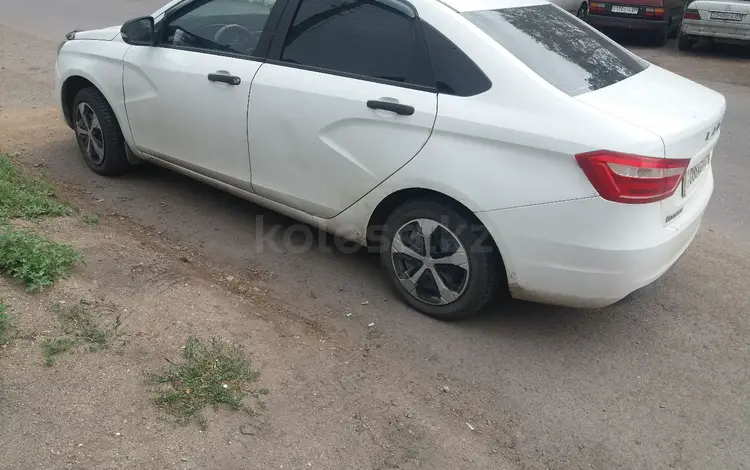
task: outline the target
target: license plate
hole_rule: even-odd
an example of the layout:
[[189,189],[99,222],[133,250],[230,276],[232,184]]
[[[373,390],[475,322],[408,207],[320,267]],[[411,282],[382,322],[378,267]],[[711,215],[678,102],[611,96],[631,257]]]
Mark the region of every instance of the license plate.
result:
[[699,178],[706,169],[710,163],[711,157],[711,153],[705,157],[698,163],[692,167],[688,169],[683,177],[682,186],[682,196],[685,197],[689,194],[689,190],[693,185]]
[[740,13],[720,12],[710,12],[710,19],[728,20],[733,21],[741,21],[744,15]]
[[634,14],[638,14],[639,9],[637,7],[633,7],[623,6],[613,5],[611,8],[611,12],[617,13]]

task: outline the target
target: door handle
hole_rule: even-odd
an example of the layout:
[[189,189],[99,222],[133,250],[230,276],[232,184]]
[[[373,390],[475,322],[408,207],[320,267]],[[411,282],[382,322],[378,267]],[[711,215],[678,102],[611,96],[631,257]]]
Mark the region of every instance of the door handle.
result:
[[379,109],[389,111],[401,115],[409,116],[414,114],[415,108],[411,106],[391,102],[387,101],[373,100],[369,100],[367,103],[367,107],[375,110]]
[[241,82],[241,78],[236,76],[229,75],[221,73],[209,73],[208,76],[208,80],[214,82],[219,82],[226,83],[230,85],[239,85]]

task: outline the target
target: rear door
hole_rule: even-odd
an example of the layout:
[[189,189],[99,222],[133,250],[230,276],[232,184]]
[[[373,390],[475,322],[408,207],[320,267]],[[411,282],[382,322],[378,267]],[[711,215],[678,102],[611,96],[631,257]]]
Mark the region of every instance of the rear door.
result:
[[399,0],[372,1],[344,0],[305,0],[290,3],[275,36],[268,59],[256,74],[250,95],[248,132],[250,143],[253,189],[260,195],[315,216],[329,218],[341,212],[413,158],[429,139],[436,118],[437,100],[434,80],[415,10]]

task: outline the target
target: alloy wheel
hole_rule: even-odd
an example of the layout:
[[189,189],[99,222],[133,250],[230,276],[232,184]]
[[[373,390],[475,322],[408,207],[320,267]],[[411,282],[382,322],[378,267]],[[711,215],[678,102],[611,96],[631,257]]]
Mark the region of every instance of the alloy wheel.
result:
[[94,165],[100,165],[104,162],[105,154],[104,137],[100,121],[90,105],[85,102],[81,102],[77,108],[75,114],[75,123],[77,139],[82,152],[87,159]]
[[466,289],[469,280],[470,266],[468,253],[457,235],[445,225],[430,219],[420,218],[409,221],[397,230],[391,244],[391,258],[396,275],[403,288],[411,295],[420,301],[430,305],[447,305],[459,299]]

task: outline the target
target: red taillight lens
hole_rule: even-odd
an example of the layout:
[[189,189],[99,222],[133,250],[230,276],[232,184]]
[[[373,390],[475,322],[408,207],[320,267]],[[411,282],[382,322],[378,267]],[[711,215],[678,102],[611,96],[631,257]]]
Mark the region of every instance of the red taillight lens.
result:
[[662,8],[654,8],[648,7],[647,9],[646,7],[644,14],[646,17],[653,18],[663,18],[664,16],[664,9]]
[[698,10],[691,9],[687,9],[684,14],[684,19],[696,20],[700,20],[700,14]]
[[606,9],[606,3],[598,2],[591,2],[589,6],[589,12],[604,12]]
[[616,202],[634,204],[643,204],[659,201],[670,197],[675,191],[690,162],[690,159],[666,159],[640,156],[607,151],[596,151],[576,155],[577,162],[602,198]]

